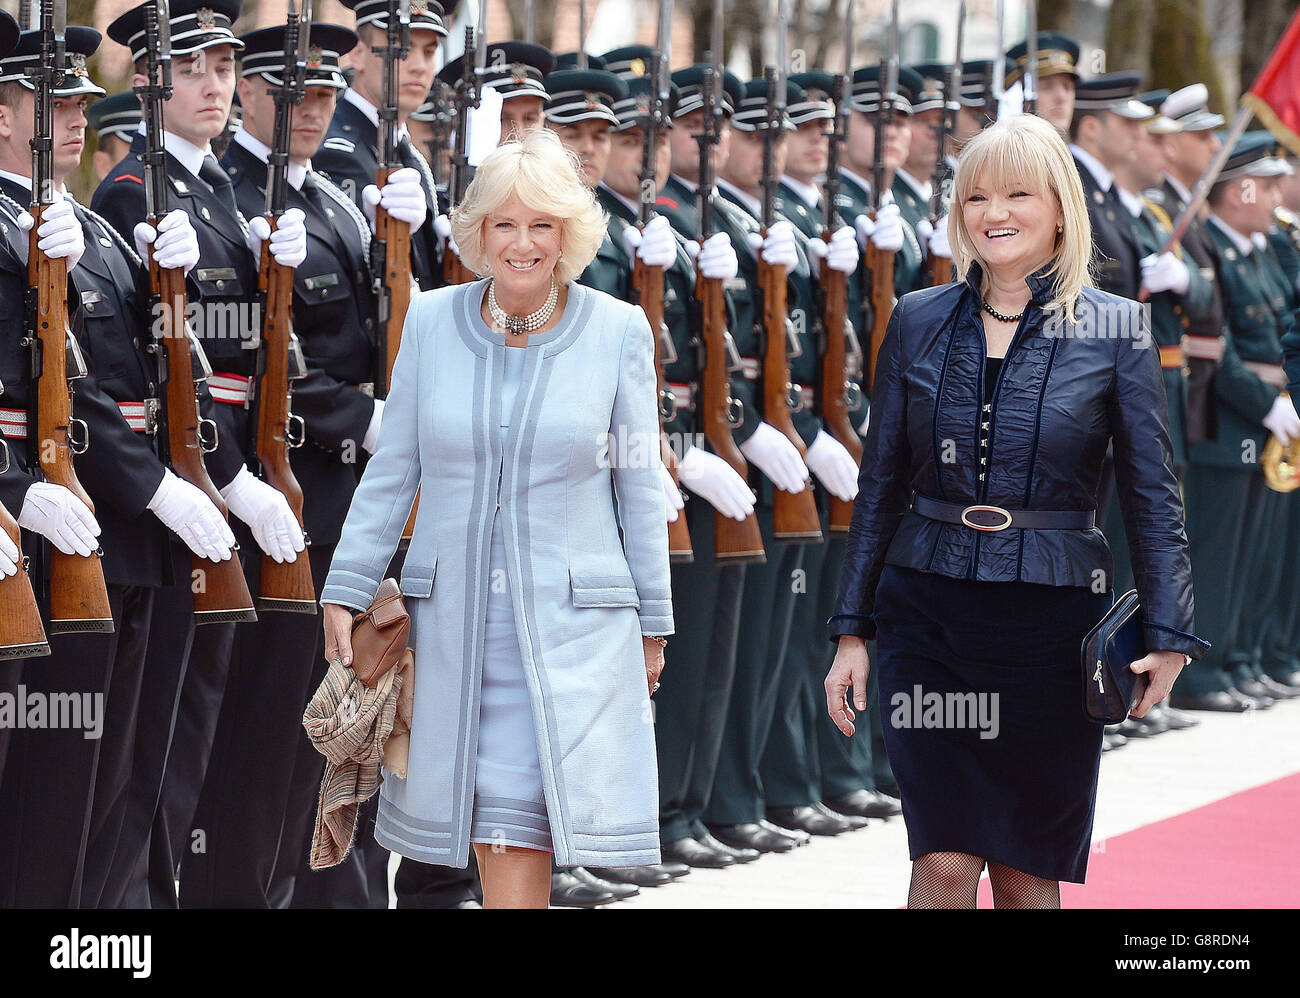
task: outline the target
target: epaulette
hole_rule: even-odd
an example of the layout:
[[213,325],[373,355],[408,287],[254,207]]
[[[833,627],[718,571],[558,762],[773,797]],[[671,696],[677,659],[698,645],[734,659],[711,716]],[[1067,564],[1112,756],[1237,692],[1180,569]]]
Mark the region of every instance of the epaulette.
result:
[[321,147],[345,153],[352,153],[355,149],[355,143],[341,137],[336,136],[325,139]]
[[123,181],[124,180],[130,180],[142,185],[144,183],[143,178],[134,176],[135,175],[124,173],[115,178],[114,183]]

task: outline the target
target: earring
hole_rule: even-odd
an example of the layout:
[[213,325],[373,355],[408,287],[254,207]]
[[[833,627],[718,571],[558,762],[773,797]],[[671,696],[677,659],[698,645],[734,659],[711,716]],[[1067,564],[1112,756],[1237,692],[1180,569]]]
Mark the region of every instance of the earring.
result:
[[1059,224],[1056,227],[1056,232],[1059,234],[1063,232],[1063,226]]

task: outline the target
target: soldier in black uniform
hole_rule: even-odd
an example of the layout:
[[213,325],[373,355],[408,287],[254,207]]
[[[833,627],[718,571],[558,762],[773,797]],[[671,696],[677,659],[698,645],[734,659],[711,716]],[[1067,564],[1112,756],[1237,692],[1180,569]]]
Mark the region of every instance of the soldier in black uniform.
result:
[[142,112],[138,98],[133,91],[128,90],[99,100],[87,109],[88,130],[96,132],[97,144],[93,156],[93,164],[96,176],[100,181],[128,154],[131,143],[142,119]]
[[[142,693],[154,679],[145,667],[153,601],[163,582],[189,578],[188,550],[170,546],[164,524],[177,532],[197,555],[229,559],[234,537],[208,496],[166,470],[153,447],[158,364],[150,354],[152,317],[148,304],[147,276],[137,254],[156,238],[159,264],[187,269],[199,259],[196,236],[183,212],[174,212],[160,223],[161,237],[147,226],[134,235],[134,249],[105,221],[68,199],[85,251],[70,272],[74,326],[91,374],[77,383],[73,414],[87,423],[91,445],[76,461],[78,475],[96,505],[102,525],[103,566],[116,632],[51,638],[56,660],[38,659],[23,677],[29,690],[79,689],[105,696],[102,736],[86,741],[80,732],[44,733],[19,740],[24,763],[3,810],[17,819],[16,840],[2,852],[11,864],[12,903],[94,907],[120,905],[129,869],[113,861],[117,852],[142,847],[143,830],[125,824],[134,758],[144,737]],[[11,135],[0,142],[0,194],[12,215],[31,200],[32,92],[23,75],[39,62],[40,31],[29,31],[0,66],[0,102],[12,117]],[[67,30],[67,76],[56,91],[54,180],[59,184],[78,164],[84,139],[86,99],[104,92],[86,76],[85,59],[97,49],[101,36],[94,29],[73,26]],[[9,406],[27,393],[29,381],[5,374]],[[6,433],[15,440],[27,435],[18,411],[6,413]],[[22,446],[10,447],[16,463],[35,479],[37,475]],[[33,490],[58,488],[42,483]]]
[[411,227],[412,273],[422,291],[441,286],[441,258],[434,224],[429,224],[440,211],[435,181],[426,158],[412,142],[404,122],[423,104],[434,81],[434,58],[456,4],[454,0],[442,5],[432,0],[412,4],[410,16],[410,48],[407,57],[399,62],[397,104],[398,158],[404,166],[391,176],[383,192],[376,188],[378,161],[378,110],[382,100],[383,60],[377,49],[387,45],[387,3],[383,0],[345,0],[345,5],[354,11],[360,40],[351,57],[355,72],[350,86],[338,101],[328,134],[312,161],[315,169],[324,174],[373,217],[374,206],[382,203],[386,210],[395,204],[409,202],[413,185],[422,192],[426,207],[426,223]]
[[[260,330],[260,313],[253,306],[257,284],[256,243],[238,210],[228,177],[210,150],[210,142],[224,131],[235,86],[234,50],[241,44],[229,28],[239,13],[238,1],[180,0],[171,7],[173,95],[164,106],[169,204],[185,209],[198,234],[200,262],[193,272],[201,302],[191,323],[214,371],[206,384],[214,402],[219,446],[207,458],[210,476],[236,519],[242,559],[257,560],[262,552],[282,560],[295,560],[305,547],[301,529],[284,496],[250,472],[246,450],[250,441],[248,399]],[[193,646],[180,688],[174,734],[160,796],[141,805],[157,811],[150,843],[149,890],[153,906],[175,906],[174,875],[182,850],[205,849],[203,829],[191,835],[193,811],[206,768],[228,670],[235,624],[207,624],[196,640],[189,586],[163,588],[155,601],[153,658],[157,654],[159,670],[175,669],[175,650]],[[100,183],[91,206],[127,237],[146,214],[142,162],[144,135],[136,134],[130,154]],[[127,11],[109,25],[109,35],[129,48],[138,67],[145,54],[144,5]],[[272,253],[287,262],[301,252],[306,239],[301,217],[286,216],[271,242]]]
[[[500,101],[500,142],[521,137],[544,126],[544,105],[548,95],[542,80],[557,68],[554,54],[541,45],[517,41],[490,43],[486,48],[485,74],[482,78],[484,88],[493,92],[485,111],[496,99]],[[461,78],[466,56],[462,55],[444,66],[438,73],[438,79],[454,87]]]

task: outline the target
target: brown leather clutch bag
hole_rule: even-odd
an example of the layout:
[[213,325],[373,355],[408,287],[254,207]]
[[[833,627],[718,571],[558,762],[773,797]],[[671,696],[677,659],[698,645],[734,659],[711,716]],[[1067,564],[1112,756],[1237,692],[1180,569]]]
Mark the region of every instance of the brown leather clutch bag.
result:
[[389,669],[396,665],[407,645],[410,629],[410,619],[397,581],[388,577],[382,581],[372,602],[365,612],[355,616],[352,628],[353,670],[361,682],[368,687],[374,688]]

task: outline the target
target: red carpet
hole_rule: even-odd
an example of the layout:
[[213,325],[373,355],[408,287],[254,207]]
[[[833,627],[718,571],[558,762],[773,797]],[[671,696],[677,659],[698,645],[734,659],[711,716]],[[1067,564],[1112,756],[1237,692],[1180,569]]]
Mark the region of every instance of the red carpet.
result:
[[[1294,908],[1300,905],[1300,776],[1299,772],[1107,840],[1094,842],[1085,885],[1062,884],[1062,906],[1068,908]],[[993,905],[988,879],[980,885],[979,906],[983,908]]]

